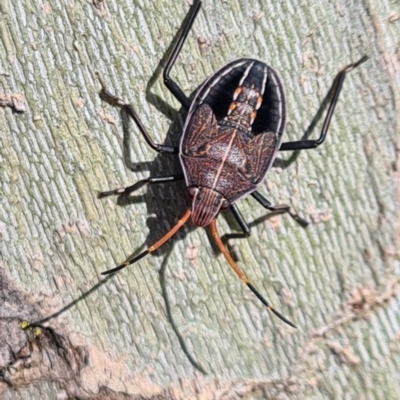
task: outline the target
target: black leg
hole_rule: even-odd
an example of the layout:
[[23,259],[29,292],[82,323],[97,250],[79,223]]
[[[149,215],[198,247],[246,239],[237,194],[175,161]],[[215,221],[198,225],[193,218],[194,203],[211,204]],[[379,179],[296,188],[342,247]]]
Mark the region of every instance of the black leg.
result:
[[232,213],[241,228],[243,232],[243,234],[230,234],[229,237],[231,238],[235,237],[236,238],[242,238],[249,237],[251,233],[248,225],[244,219],[238,208],[236,204],[232,204],[230,207]]
[[195,0],[189,11],[181,28],[181,34],[179,35],[168,59],[163,74],[164,82],[167,87],[182,105],[184,108],[189,109],[191,102],[178,85],[170,77],[170,72],[177,58],[186,39],[201,6],[202,0]]
[[158,152],[165,153],[178,153],[179,149],[176,147],[158,144],[154,143],[147,130],[142,123],[139,118],[135,111],[131,105],[126,103],[122,100],[112,94],[103,86],[100,95],[101,99],[105,101],[114,106],[117,106],[126,111],[132,119],[133,119],[149,146]]
[[263,207],[270,210],[272,208],[273,208],[271,203],[262,195],[257,191],[254,191],[251,195],[254,199],[258,201]]
[[306,140],[283,143],[280,148],[279,151],[299,150],[316,148],[323,143],[326,137],[327,133],[333,114],[336,104],[337,104],[346,74],[367,60],[369,56],[364,56],[357,62],[349,65],[340,71],[336,76],[333,83],[328,96],[331,98],[328,109],[322,129],[319,138],[316,140]]
[[141,180],[130,186],[125,188],[119,188],[114,190],[101,192],[98,193],[98,198],[102,198],[111,195],[115,195],[128,194],[134,192],[142,187],[147,184],[151,184],[171,182],[182,180],[184,179],[184,175],[180,174],[181,175],[173,175],[161,177],[150,177],[146,179]]
[[290,206],[285,204],[281,204],[274,206],[261,194],[257,191],[254,192],[250,195],[257,201],[265,208],[273,212],[278,214],[285,213],[287,212],[292,218],[302,226],[304,227],[308,225],[309,223],[308,221],[300,217],[297,213],[292,210]]

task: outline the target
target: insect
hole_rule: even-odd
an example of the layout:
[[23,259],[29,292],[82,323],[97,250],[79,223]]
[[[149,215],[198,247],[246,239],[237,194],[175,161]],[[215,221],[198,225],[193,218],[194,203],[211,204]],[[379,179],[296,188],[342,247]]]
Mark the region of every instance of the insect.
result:
[[330,100],[324,123],[319,138],[315,140],[305,140],[281,143],[286,121],[286,106],[284,89],[278,73],[261,61],[243,58],[231,62],[220,69],[203,83],[198,90],[193,100],[189,100],[176,82],[171,79],[170,72],[178,56],[201,6],[202,0],[196,0],[189,10],[163,72],[164,82],[167,87],[188,112],[179,148],[154,143],[132,106],[111,94],[104,87],[100,94],[103,99],[126,110],[136,124],[147,143],[157,152],[179,154],[183,174],[147,178],[127,187],[99,193],[99,197],[131,193],[147,184],[166,183],[185,179],[188,194],[191,199],[191,206],[171,229],[160,239],[142,253],[120,265],[101,274],[105,275],[114,273],[136,262],[156,250],[164,244],[191,218],[194,224],[201,227],[210,226],[213,239],[231,267],[238,276],[268,309],[289,325],[296,326],[270,305],[249,281],[228,252],[217,231],[216,219],[220,211],[230,209],[242,230],[244,236],[250,236],[250,229],[237,207],[237,201],[249,194],[264,207],[269,210],[288,211],[288,206],[274,206],[257,191],[273,163],[278,151],[302,150],[316,148],[324,142],[346,74],[367,60],[367,56],[341,70],[335,78],[330,92]]

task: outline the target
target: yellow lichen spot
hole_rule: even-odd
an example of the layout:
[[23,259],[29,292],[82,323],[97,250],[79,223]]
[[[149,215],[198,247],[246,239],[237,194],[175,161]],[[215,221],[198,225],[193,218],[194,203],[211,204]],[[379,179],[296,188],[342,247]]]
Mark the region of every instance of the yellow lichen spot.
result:
[[35,337],[37,337],[41,335],[42,333],[42,329],[39,327],[34,327],[33,329],[33,333]]
[[29,322],[25,320],[24,320],[20,322],[20,327],[22,330],[26,330],[30,328],[31,326]]

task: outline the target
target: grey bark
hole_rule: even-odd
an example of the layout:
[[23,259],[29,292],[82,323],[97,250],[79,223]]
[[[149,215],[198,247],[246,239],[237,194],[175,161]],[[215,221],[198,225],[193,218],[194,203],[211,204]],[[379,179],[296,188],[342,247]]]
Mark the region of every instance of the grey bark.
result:
[[[101,78],[110,90],[132,103],[157,142],[179,143],[179,106],[155,72],[190,4],[183,0],[142,1],[130,0],[37,2],[26,0],[1,0],[0,5],[0,155],[0,396],[5,399],[123,398],[186,399],[289,399],[400,399],[399,368],[400,343],[399,286],[399,170],[400,4],[389,0],[273,2],[269,0],[206,1],[172,74],[188,94],[221,65],[237,57],[257,57],[279,70],[287,91],[288,119],[285,140],[297,140],[304,134],[339,69],[366,54],[372,59],[348,75],[326,143],[317,150],[304,151],[274,168],[260,191],[275,203],[289,202],[299,214],[313,222],[305,230],[287,216],[276,216],[253,225],[250,239],[228,242],[240,265],[262,293],[300,328],[294,331],[269,313],[232,273],[222,256],[215,253],[204,230],[188,225],[161,250],[111,278],[102,281],[100,274],[156,240],[181,216],[188,205],[183,184],[168,184],[142,190],[129,200],[96,199],[96,191],[129,185],[142,178],[180,171],[174,156],[158,156],[148,147],[133,125],[127,126],[119,111],[102,102],[98,96]],[[254,221],[266,214],[251,197],[238,204],[247,221]],[[220,231],[230,233],[238,228],[228,213],[217,220]],[[318,136],[319,123],[312,134]]]

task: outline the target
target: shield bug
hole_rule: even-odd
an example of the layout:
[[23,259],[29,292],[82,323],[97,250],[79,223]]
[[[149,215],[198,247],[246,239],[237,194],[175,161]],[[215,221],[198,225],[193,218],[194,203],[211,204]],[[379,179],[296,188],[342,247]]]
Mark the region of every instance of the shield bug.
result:
[[145,251],[120,265],[101,274],[111,274],[122,269],[155,251],[172,237],[191,217],[194,224],[201,227],[210,226],[213,239],[233,270],[266,307],[290,326],[296,326],[273,308],[248,280],[232,258],[219,236],[216,225],[216,218],[221,210],[230,209],[242,230],[244,236],[250,236],[250,231],[235,202],[248,195],[253,196],[264,208],[274,211],[288,211],[288,206],[274,206],[257,191],[273,163],[278,151],[302,150],[315,148],[324,142],[346,74],[367,60],[366,56],[342,69],[336,76],[329,93],[328,109],[319,138],[315,140],[304,140],[281,143],[286,121],[286,106],[284,89],[278,73],[263,62],[252,59],[238,59],[224,66],[204,82],[197,91],[193,101],[189,99],[175,82],[170,78],[170,71],[178,56],[201,6],[202,0],[196,0],[190,9],[184,21],[163,73],[164,82],[167,87],[188,112],[179,148],[154,143],[132,106],[111,94],[103,87],[101,97],[110,103],[125,109],[135,122],[147,143],[157,152],[168,153],[179,153],[183,174],[148,178],[140,181],[129,187],[99,193],[99,197],[131,193],[144,185],[177,181],[185,179],[187,186],[187,192],[191,200],[191,206],[172,229]]

